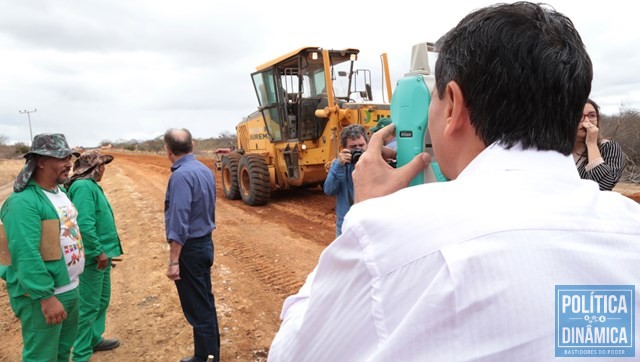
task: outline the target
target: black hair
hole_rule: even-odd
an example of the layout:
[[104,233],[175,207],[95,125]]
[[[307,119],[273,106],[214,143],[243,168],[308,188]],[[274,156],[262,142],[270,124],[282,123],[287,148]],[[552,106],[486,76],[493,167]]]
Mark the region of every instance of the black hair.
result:
[[164,135],[164,142],[166,146],[174,155],[179,156],[185,154],[191,153],[193,150],[192,134],[185,128],[179,129],[172,129],[167,130]]
[[356,139],[363,136],[367,144],[369,140],[367,133],[364,127],[358,124],[352,124],[342,129],[340,137],[342,147],[346,147],[347,139]]
[[479,136],[487,146],[497,141],[507,149],[519,143],[526,149],[554,150],[568,156],[572,151],[583,109],[591,89],[591,83],[593,75],[592,64],[581,38],[570,19],[550,8],[528,2],[519,2],[511,4],[499,4],[478,10],[468,15],[436,44],[439,52],[435,68],[436,86],[441,99],[449,81],[455,81],[460,87],[470,114],[471,123]]

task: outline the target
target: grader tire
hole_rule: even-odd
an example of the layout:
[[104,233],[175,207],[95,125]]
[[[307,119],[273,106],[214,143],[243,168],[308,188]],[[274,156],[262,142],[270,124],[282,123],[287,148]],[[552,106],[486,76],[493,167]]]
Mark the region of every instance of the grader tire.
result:
[[236,153],[230,153],[222,157],[221,168],[222,181],[223,191],[226,198],[232,200],[236,200],[241,198],[240,194],[239,183],[238,175],[239,175],[238,169],[238,165],[241,157],[241,155]]
[[240,159],[238,167],[239,183],[240,194],[245,204],[252,206],[258,206],[267,204],[269,202],[271,190],[270,183],[270,178],[267,164],[263,156],[256,154],[245,154]]

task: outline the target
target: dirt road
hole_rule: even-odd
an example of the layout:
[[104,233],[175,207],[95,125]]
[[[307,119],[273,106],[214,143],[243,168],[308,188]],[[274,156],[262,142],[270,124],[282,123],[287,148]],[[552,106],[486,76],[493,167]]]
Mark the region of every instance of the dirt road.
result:
[[[222,361],[265,361],[271,341],[280,324],[278,316],[285,297],[296,292],[314,266],[322,250],[334,238],[334,199],[325,196],[319,188],[273,195],[272,203],[263,207],[247,207],[240,201],[229,201],[223,197],[218,178],[217,227],[214,233],[215,257],[212,277],[221,331]],[[114,351],[97,353],[92,361],[174,361],[192,354],[191,329],[182,315],[174,285],[165,276],[168,250],[164,235],[163,204],[170,163],[164,156],[147,156],[115,153],[115,161],[108,165],[102,185],[113,207],[126,255],[113,271],[112,303],[109,310],[106,336],[120,338],[123,345]],[[4,282],[0,282],[0,361],[19,361],[22,344],[19,323],[10,310]],[[0,161],[0,203],[11,193],[10,183],[23,165],[20,160]],[[620,184],[619,189],[627,195],[635,194],[640,202],[640,185]],[[214,166],[211,159],[202,159],[210,167]]]
[[[269,346],[279,326],[279,313],[285,297],[296,292],[314,266],[322,250],[334,237],[334,200],[324,195],[321,189],[304,189],[292,194],[274,195],[272,204],[262,207],[247,207],[240,201],[226,201],[219,187],[216,220],[217,228],[214,232],[215,256],[212,278],[221,332],[221,360],[260,361],[266,359]],[[163,212],[165,191],[170,172],[167,157],[115,154],[115,161],[108,165],[102,185],[113,207],[125,251],[124,260],[115,267],[112,276],[112,300],[108,315],[106,336],[120,338],[122,346],[113,351],[96,353],[92,361],[174,361],[192,354],[192,331],[182,314],[174,284],[165,277],[168,249],[165,241]],[[19,322],[10,311],[4,284],[0,282],[0,334],[3,340],[0,346],[0,361],[19,361],[22,346]],[[4,200],[10,191],[10,187],[6,187],[0,198]],[[213,161],[202,159],[211,168]]]

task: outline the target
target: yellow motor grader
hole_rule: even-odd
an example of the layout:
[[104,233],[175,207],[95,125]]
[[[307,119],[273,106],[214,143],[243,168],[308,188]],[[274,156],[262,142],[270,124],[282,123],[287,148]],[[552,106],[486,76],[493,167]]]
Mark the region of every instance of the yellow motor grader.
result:
[[[251,76],[258,101],[258,109],[237,125],[237,149],[222,156],[221,163],[222,183],[225,196],[229,199],[241,199],[248,205],[256,206],[268,203],[273,190],[322,184],[327,176],[328,166],[340,151],[340,133],[343,128],[351,124],[362,124],[367,130],[375,125],[380,118],[391,116],[389,103],[373,103],[370,69],[356,69],[359,50],[355,49],[329,50],[317,47],[304,47],[259,66]],[[383,75],[386,86],[386,99],[391,100],[391,89],[386,54],[382,54]]]

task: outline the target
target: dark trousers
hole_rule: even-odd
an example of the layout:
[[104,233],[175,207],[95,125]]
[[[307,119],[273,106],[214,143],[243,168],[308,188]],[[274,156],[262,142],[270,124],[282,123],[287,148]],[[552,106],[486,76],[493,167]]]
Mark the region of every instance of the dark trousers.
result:
[[220,360],[220,338],[214,297],[212,293],[211,276],[211,268],[213,264],[213,244],[211,235],[205,237],[187,240],[183,246],[179,257],[180,279],[175,281],[183,312],[187,320],[193,328],[194,348],[194,355],[198,361],[206,361],[209,354],[213,355],[216,362]]

